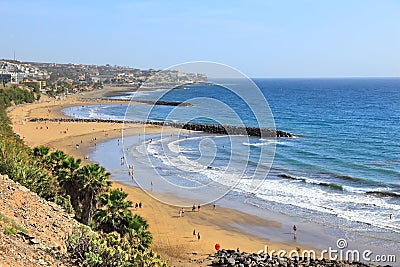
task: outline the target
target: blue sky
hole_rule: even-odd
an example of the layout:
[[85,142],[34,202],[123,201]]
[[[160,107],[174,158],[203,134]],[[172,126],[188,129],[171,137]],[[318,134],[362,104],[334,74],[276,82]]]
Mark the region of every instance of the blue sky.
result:
[[0,58],[12,58],[15,49],[17,59],[25,61],[36,61],[66,63],[107,64],[161,69],[187,61],[213,61],[229,65],[252,77],[331,77],[400,76],[400,1],[381,0],[315,1],[304,0],[280,1],[267,0],[253,1],[163,1],[159,0],[139,1],[38,1],[0,0],[1,33],[0,48]]

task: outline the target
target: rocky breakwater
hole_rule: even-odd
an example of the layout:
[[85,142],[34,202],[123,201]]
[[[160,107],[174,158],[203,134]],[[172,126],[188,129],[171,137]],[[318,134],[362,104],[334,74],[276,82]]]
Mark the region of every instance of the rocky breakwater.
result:
[[193,106],[191,103],[187,102],[172,101],[156,100],[143,100],[133,99],[135,100],[127,99],[117,99],[106,97],[100,99],[98,98],[85,98],[84,101],[91,101],[96,102],[107,101],[110,103],[117,102],[115,103],[125,102],[127,103],[132,102],[136,104],[137,103],[152,105],[158,105],[173,106],[177,106],[186,107]]
[[265,253],[251,253],[241,252],[233,250],[219,250],[216,254],[209,256],[208,260],[212,261],[211,262],[210,266],[239,267],[301,267],[323,267],[327,266],[338,267],[355,267],[353,266],[363,267],[376,266],[376,265],[361,263],[363,262],[354,262],[334,260],[322,259],[294,258],[281,257],[275,256],[271,256]]
[[134,100],[134,102],[146,104],[153,105],[160,105],[173,106],[177,106],[186,107],[193,106],[193,105],[187,102],[183,102],[169,101],[164,101],[160,100],[156,101],[146,100]]
[[9,266],[75,266],[69,262],[64,260],[64,256],[66,252],[65,241],[67,237],[79,224],[73,217],[73,215],[67,213],[59,206],[52,202],[47,201],[43,199],[23,186],[9,179],[7,175],[0,175],[0,266],[4,267]]
[[100,119],[72,118],[32,118],[28,121],[33,122],[42,122],[46,121],[57,122],[82,122],[115,123],[123,123],[127,124],[136,123],[152,125],[165,126],[188,130],[205,132],[214,134],[235,135],[244,135],[260,137],[265,138],[293,138],[297,136],[293,134],[279,130],[265,128],[261,128],[240,126],[224,125],[210,124],[188,123],[171,122],[159,121],[139,121],[117,120]]
[[169,126],[188,130],[199,131],[216,134],[242,135],[271,138],[292,138],[296,136],[290,133],[278,130],[266,128],[262,128],[239,126],[226,125],[208,124],[189,123],[169,122],[147,122],[147,123],[156,125]]

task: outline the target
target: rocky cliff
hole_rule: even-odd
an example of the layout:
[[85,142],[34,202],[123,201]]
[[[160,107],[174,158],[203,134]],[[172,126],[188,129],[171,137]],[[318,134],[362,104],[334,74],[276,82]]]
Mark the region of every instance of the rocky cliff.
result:
[[0,267],[17,266],[74,266],[63,260],[66,249],[64,243],[67,237],[79,223],[72,217],[73,215],[67,213],[59,206],[51,202],[46,201],[30,191],[25,187],[14,182],[5,175],[0,175]]

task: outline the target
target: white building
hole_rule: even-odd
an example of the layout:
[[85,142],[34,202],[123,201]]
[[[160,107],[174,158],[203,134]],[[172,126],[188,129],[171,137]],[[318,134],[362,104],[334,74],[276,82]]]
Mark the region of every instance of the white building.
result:
[[24,76],[24,74],[19,72],[12,72],[10,73],[11,75],[11,79],[10,83],[13,84],[18,84],[22,82],[23,82]]

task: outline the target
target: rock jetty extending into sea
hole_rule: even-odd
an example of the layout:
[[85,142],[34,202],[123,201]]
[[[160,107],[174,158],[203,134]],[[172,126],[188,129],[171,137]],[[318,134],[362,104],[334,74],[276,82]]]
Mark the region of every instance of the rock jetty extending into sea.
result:
[[174,106],[189,107],[194,105],[188,102],[171,101],[157,100],[142,100],[134,99],[136,100],[126,99],[116,99],[105,97],[107,98],[102,98],[101,100],[98,98],[86,98],[83,100],[88,101],[95,101],[93,102],[100,101],[106,101],[110,103],[115,102],[119,103],[122,102],[131,102],[144,104],[153,105],[157,105]]
[[188,123],[171,122],[145,121],[138,121],[116,120],[76,118],[32,118],[28,121],[33,122],[40,122],[44,121],[59,122],[91,122],[114,123],[124,123],[128,124],[133,123],[147,124],[151,125],[168,126],[176,128],[189,130],[196,131],[200,131],[215,134],[244,135],[261,137],[270,138],[291,138],[296,137],[295,135],[290,133],[278,130],[266,128],[246,127],[242,126],[222,125],[210,124]]
[[265,128],[247,127],[241,126],[223,125],[209,124],[187,123],[167,122],[147,122],[148,124],[152,124],[164,126],[169,126],[189,130],[206,132],[216,134],[242,135],[254,136],[272,138],[276,137],[279,138],[291,138],[295,137],[293,134],[286,132],[278,130]]

